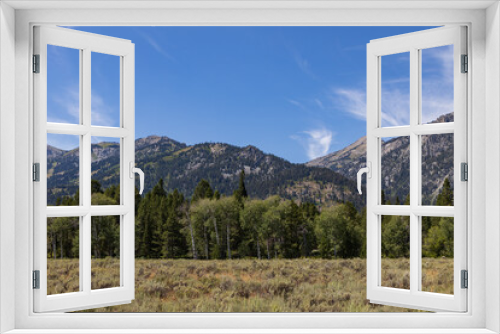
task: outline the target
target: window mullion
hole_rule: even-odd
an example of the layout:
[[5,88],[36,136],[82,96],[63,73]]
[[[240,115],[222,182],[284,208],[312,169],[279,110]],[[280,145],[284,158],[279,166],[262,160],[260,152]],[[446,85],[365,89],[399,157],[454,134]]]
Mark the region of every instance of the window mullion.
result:
[[383,127],[385,128],[380,127],[372,130],[374,135],[380,138],[387,137],[392,137],[409,136],[412,130],[411,127],[407,126],[397,126],[395,127]]
[[419,136],[413,131],[419,125],[419,91],[420,75],[419,50],[414,48],[410,50],[410,126],[412,130],[410,134],[410,205],[412,213],[410,215],[410,290],[413,294],[418,291],[420,286],[420,282],[421,270],[420,270],[419,223],[420,219],[412,210],[420,204],[420,169],[419,162],[420,143]]
[[374,205],[373,208],[373,213],[380,215],[391,215],[408,216],[411,214],[415,214],[422,217],[455,217],[455,208],[451,206],[425,206],[411,207],[407,205]]
[[[82,286],[84,292],[90,293],[91,289],[91,217],[90,213],[91,201],[91,133],[89,131],[82,136],[81,155],[81,161],[82,171],[80,175],[81,186],[81,195],[83,206],[89,210],[83,218],[82,239],[80,239],[80,246],[82,253],[80,264],[81,268],[81,275],[83,282]],[[91,124],[91,50],[87,48],[83,50],[83,64],[81,69],[82,73],[81,77],[82,79],[81,89],[82,113],[82,122],[85,127],[90,128]]]

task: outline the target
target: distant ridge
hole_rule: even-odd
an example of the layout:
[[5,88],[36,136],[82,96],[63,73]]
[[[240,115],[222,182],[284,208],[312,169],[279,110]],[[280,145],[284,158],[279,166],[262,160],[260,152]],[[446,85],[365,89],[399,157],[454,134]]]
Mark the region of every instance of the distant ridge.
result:
[[[149,192],[161,177],[164,181],[165,190],[170,191],[177,189],[187,197],[191,196],[195,187],[201,179],[207,179],[214,189],[225,195],[231,195],[237,186],[239,173],[243,169],[246,175],[246,187],[250,197],[265,198],[272,195],[279,195],[284,198],[312,202],[321,206],[327,206],[344,201],[351,201],[360,209],[364,204],[363,196],[357,195],[355,182],[327,168],[309,167],[303,164],[293,164],[284,159],[264,152],[252,145],[240,147],[223,143],[203,143],[190,146],[167,137],[154,135],[136,140],[136,165],[144,171],[146,176],[145,192]],[[78,186],[78,150],[66,151],[48,145],[48,158],[49,174],[48,183],[48,201],[53,204],[58,197],[75,193]],[[92,145],[92,179],[98,180],[104,188],[119,183],[119,143],[100,142]]]
[[[449,177],[453,187],[453,133],[444,135],[422,136],[422,149],[423,177],[423,204],[433,204],[441,188],[445,178]],[[382,144],[383,159],[382,163],[383,183],[387,196],[393,203],[397,197],[403,202],[409,191],[409,142],[408,137],[396,137]],[[340,150],[306,163],[307,166],[328,168],[354,180],[359,169],[366,165],[366,137],[361,137],[355,142]],[[453,112],[439,117],[430,123],[453,122]]]

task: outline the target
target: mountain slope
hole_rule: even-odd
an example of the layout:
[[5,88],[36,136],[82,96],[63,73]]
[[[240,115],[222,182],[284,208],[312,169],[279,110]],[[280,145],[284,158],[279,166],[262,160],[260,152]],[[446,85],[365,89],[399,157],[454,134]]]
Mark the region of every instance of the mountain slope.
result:
[[[430,135],[422,136],[422,187],[423,205],[433,204],[441,188],[445,178],[449,178],[453,188],[453,134],[445,134],[441,135]],[[409,137],[397,137],[382,142],[382,189],[386,192],[386,196],[393,204],[398,197],[403,202],[409,193]],[[359,169],[366,165],[366,137],[362,137],[352,144],[343,149],[308,162],[306,166],[329,168],[349,178],[354,180]],[[453,112],[440,117],[431,123],[453,122]]]
[[[195,187],[201,179],[207,179],[214,189],[225,195],[231,195],[238,185],[238,177],[241,170],[245,170],[247,191],[251,197],[265,198],[271,195],[279,195],[284,198],[313,202],[320,205],[330,205],[335,202],[346,200],[353,202],[358,207],[363,206],[363,198],[356,193],[355,182],[327,168],[309,167],[302,164],[293,164],[281,158],[265,153],[253,146],[239,147],[222,143],[205,143],[189,146],[166,137],[150,136],[136,140],[136,165],[145,172],[145,192],[150,191],[160,178],[164,178],[164,184],[167,191],[179,190],[187,197],[191,196]],[[77,178],[78,172],[78,150],[68,151],[48,147],[51,153],[48,157],[49,170],[48,187],[48,203],[55,203],[57,197],[75,193],[78,186]],[[104,188],[119,184],[119,143],[104,143],[92,144],[92,179],[99,180]]]

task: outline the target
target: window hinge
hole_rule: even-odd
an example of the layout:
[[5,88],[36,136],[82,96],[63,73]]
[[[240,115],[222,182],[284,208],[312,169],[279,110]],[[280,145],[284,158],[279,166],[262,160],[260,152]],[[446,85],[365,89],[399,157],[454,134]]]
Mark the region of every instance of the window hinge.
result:
[[40,181],[40,164],[38,163],[34,163],[33,166],[33,171],[32,169],[33,175],[33,181],[38,182]]
[[468,181],[468,164],[466,163],[461,163],[461,181]]
[[461,270],[461,288],[463,289],[467,289],[468,287],[468,271],[466,270]]
[[34,54],[33,57],[33,73],[40,73],[40,55],[36,54]]
[[33,289],[40,289],[40,271],[38,270],[34,270],[33,273],[33,278],[32,276],[33,282],[33,286],[32,284]]
[[468,73],[468,55],[462,54],[461,57],[461,73]]

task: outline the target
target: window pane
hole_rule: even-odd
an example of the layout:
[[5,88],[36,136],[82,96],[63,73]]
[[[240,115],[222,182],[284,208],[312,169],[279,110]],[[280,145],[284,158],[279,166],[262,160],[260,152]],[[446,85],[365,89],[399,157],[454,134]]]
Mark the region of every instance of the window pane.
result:
[[410,218],[407,216],[381,216],[381,253],[382,257],[381,262],[381,286],[405,289],[410,289]]
[[91,233],[92,243],[91,248],[92,256],[91,273],[92,277],[91,282],[91,287],[93,290],[120,286],[120,216],[92,216],[92,222]]
[[79,265],[79,231],[80,217],[59,217],[57,218],[47,218],[47,294],[49,295],[80,291],[79,282]]
[[121,203],[120,196],[120,178],[121,174],[120,159],[120,138],[100,137],[92,137],[92,143],[91,148],[92,152],[91,179],[92,184],[91,187],[92,194],[91,205],[118,205]]
[[382,191],[381,200],[381,205],[409,205],[410,173],[410,140],[408,136],[401,136],[403,137],[381,138],[381,187]]
[[91,83],[92,87],[91,100],[91,125],[119,127],[120,123],[120,57],[112,55],[102,54],[103,53],[92,52],[92,56]]
[[47,134],[47,206],[59,205],[64,206],[79,206],[79,186],[80,166],[79,143],[79,136],[75,135]]
[[47,45],[47,122],[79,124],[80,120],[80,50],[57,46]]
[[434,135],[424,135],[421,137],[422,149],[422,205],[453,206],[454,200],[453,188],[454,182],[454,134],[436,134]]
[[409,81],[410,75],[410,56],[408,51],[403,53],[381,56],[381,126],[385,127],[409,125],[409,121],[410,109],[409,105],[410,93],[409,89],[410,85]]
[[454,294],[454,219],[451,217],[422,217],[422,291],[450,294]]
[[454,78],[453,67],[454,69],[453,44],[447,46],[443,46],[421,50],[422,85],[421,90],[421,102],[422,124],[433,122],[434,123],[453,122],[454,100]]

